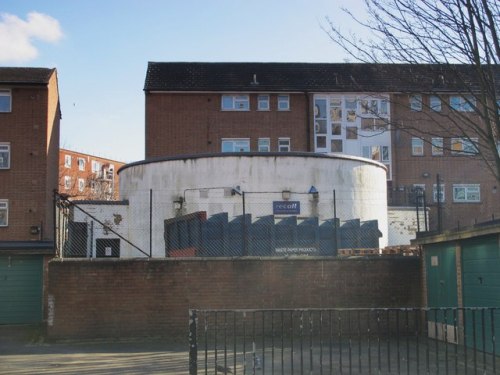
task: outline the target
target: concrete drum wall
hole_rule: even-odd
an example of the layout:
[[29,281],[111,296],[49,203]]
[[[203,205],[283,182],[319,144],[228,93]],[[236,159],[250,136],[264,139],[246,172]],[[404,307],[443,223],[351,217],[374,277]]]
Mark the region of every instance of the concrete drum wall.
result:
[[[129,227],[140,228],[149,228],[150,190],[153,194],[152,252],[154,257],[163,257],[165,247],[163,233],[165,219],[198,211],[207,211],[208,216],[226,211],[230,217],[242,215],[241,195],[234,194],[233,188],[245,194],[247,212],[255,217],[273,214],[273,201],[282,201],[281,191],[291,191],[291,200],[300,202],[300,217],[317,217],[321,220],[334,218],[333,190],[336,192],[336,209],[340,220],[377,220],[381,234],[380,247],[387,246],[388,233],[386,182],[386,169],[382,164],[366,159],[341,155],[331,155],[304,153],[242,153],[236,154],[217,154],[157,159],[128,164],[119,171],[121,199],[129,201]],[[144,230],[127,230],[129,240],[140,247],[149,248],[149,239]],[[124,246],[122,256],[137,256],[137,252]],[[316,198],[307,193],[313,185],[320,194]],[[183,200],[183,209],[175,209],[175,200]]]

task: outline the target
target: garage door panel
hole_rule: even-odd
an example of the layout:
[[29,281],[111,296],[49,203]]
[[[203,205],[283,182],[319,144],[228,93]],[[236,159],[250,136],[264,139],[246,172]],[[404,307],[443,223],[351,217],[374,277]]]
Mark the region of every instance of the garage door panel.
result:
[[43,271],[43,256],[39,255],[32,255],[18,256],[14,255],[8,256],[1,255],[0,260],[0,324],[15,324],[38,323],[42,321],[42,293]]
[[[483,237],[463,241],[462,246],[462,274],[464,307],[500,307],[500,251],[498,243],[498,236],[494,235],[493,236]],[[476,332],[476,344],[478,349],[493,352],[493,340],[500,335],[500,310],[490,311],[483,312],[477,311],[475,313],[469,312],[465,318],[467,335],[466,342],[468,346],[474,346],[474,341],[473,332]],[[493,315],[494,323],[494,332],[492,332],[491,315]],[[500,346],[496,345],[495,350],[498,355],[500,352]],[[482,336],[483,329],[485,334],[484,339]]]

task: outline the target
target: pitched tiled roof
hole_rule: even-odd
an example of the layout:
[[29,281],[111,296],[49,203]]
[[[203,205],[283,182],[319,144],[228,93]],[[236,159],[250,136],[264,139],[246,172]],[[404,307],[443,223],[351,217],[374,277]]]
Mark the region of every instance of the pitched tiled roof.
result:
[[47,84],[49,80],[55,69],[43,68],[15,67],[0,67],[0,84]]
[[[265,91],[276,92],[360,92],[411,92],[456,91],[463,86],[465,80],[468,87],[472,81],[471,75],[471,66],[459,65],[452,66],[434,65],[385,64],[340,63],[211,63],[189,62],[149,62],[144,90],[149,91],[191,92],[198,91],[235,92],[261,92]],[[500,70],[496,68],[497,82],[500,82]]]

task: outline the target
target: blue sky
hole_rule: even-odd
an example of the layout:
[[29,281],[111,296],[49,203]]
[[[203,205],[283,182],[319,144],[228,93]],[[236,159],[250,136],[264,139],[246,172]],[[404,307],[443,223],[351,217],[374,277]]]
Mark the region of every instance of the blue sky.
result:
[[327,15],[341,27],[350,30],[353,26],[340,10],[343,5],[352,9],[362,9],[361,0],[216,0],[212,1],[135,0],[2,0],[0,7],[0,66],[57,67],[62,111],[61,134],[61,147],[127,162],[144,159],[144,81],[148,61],[210,61],[342,62],[346,60],[346,54],[333,44],[320,26]]

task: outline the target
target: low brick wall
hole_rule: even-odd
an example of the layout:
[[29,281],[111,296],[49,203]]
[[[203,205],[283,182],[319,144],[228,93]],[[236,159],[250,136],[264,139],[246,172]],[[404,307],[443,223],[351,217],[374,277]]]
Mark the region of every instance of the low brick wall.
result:
[[48,336],[53,339],[70,338],[130,337],[149,336],[187,336],[188,310],[192,308],[215,309],[266,308],[385,307],[398,307],[421,306],[421,284],[420,261],[418,257],[367,257],[354,259],[322,258],[258,259],[204,259],[198,258],[138,260],[53,260],[49,263],[48,300]]

